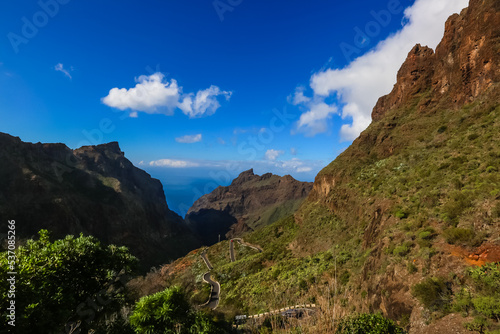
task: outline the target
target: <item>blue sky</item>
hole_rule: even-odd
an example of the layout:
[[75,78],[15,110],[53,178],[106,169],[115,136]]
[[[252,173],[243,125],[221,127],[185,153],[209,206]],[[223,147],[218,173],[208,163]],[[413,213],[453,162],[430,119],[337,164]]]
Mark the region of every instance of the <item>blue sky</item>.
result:
[[378,97],[389,92],[395,82],[397,70],[413,45],[417,42],[435,47],[442,36],[446,17],[468,5],[466,0],[425,0],[343,1],[185,0],[105,1],[51,0],[31,1],[2,1],[0,12],[0,130],[30,142],[63,142],[73,149],[83,145],[117,141],[129,159],[164,183],[169,205],[180,214],[196,197],[220,184],[226,184],[241,171],[254,167],[256,173],[290,174],[299,180],[312,181],[317,173],[347,147],[370,122],[370,112]]

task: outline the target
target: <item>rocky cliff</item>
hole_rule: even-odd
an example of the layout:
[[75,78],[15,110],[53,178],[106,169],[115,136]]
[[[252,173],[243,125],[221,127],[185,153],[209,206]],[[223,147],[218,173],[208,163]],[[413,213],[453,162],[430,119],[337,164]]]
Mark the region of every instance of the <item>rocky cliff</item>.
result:
[[[359,311],[379,311],[396,320],[404,319],[412,333],[433,333],[437,327],[443,332],[451,332],[451,315],[430,327],[426,325],[452,311],[442,311],[446,306],[451,308],[468,277],[466,267],[499,261],[500,213],[500,140],[500,2],[496,0],[471,0],[468,8],[448,19],[443,39],[435,50],[416,44],[397,75],[397,82],[390,94],[380,98],[372,113],[373,122],[338,158],[318,174],[309,197],[294,217],[302,230],[322,229],[316,222],[329,219],[340,220],[348,239],[342,238],[341,234],[318,233],[314,242],[306,234],[293,243],[296,254],[308,254],[327,249],[333,244],[352,252],[355,248],[350,242],[357,240],[366,257],[355,259],[360,262],[346,270],[360,274],[350,280],[354,290],[346,292],[350,307]],[[426,279],[446,282],[450,300],[432,308],[421,303],[412,289]],[[472,285],[467,290],[479,294],[480,288]],[[461,278],[454,282],[448,278],[454,275]],[[457,316],[457,323],[470,321]],[[462,325],[454,332],[467,332]],[[431,297],[440,300],[438,294]]]
[[15,137],[0,132],[0,215],[5,219],[12,219],[16,221],[18,239],[32,237],[41,229],[49,229],[54,237],[82,233],[95,236],[104,242],[128,246],[132,253],[138,257],[144,267],[161,264],[185,254],[199,244],[184,224],[182,218],[168,208],[161,183],[142,170],[137,168],[126,158],[116,142],[95,146],[88,146],[73,150],[62,144],[26,143]]
[[307,196],[312,187],[312,183],[301,182],[288,175],[282,177],[268,173],[261,176],[254,174],[253,169],[241,173],[228,187],[219,187],[212,192],[198,199],[189,210],[186,216],[186,222],[202,239],[208,245],[214,244],[218,239],[219,234],[223,240],[226,236],[231,237],[237,236],[243,233],[268,224],[294,212]]
[[396,109],[411,103],[417,94],[426,93],[427,97],[419,101],[418,107],[420,111],[428,110],[435,106],[459,108],[465,104],[473,101],[482,93],[500,80],[499,53],[498,41],[500,37],[500,18],[497,13],[500,6],[500,2],[494,1],[473,0],[468,8],[464,9],[462,13],[451,16],[446,23],[444,36],[434,53],[432,49],[418,45],[413,48],[398,73],[396,85],[390,94],[380,98],[372,113],[373,120],[380,120],[388,111]]

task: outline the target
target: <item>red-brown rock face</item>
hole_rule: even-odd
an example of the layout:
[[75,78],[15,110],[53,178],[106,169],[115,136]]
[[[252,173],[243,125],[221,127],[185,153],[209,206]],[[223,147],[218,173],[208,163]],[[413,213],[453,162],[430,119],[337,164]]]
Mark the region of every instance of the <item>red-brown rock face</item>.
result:
[[380,120],[387,111],[404,106],[418,94],[429,91],[429,99],[420,105],[424,107],[441,103],[446,107],[457,107],[472,101],[494,83],[500,81],[500,70],[499,66],[500,56],[499,42],[500,38],[500,2],[496,0],[471,0],[468,8],[464,9],[460,15],[456,14],[450,17],[446,23],[444,36],[435,53],[429,48],[418,45],[411,50],[405,62],[398,73],[397,82],[391,93],[380,98],[373,111],[372,116],[374,121]]

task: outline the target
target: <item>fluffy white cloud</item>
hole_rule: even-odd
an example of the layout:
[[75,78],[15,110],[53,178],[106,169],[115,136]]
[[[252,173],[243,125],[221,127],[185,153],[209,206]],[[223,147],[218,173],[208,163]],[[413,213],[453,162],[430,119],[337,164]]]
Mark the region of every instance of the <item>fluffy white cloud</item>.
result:
[[158,72],[148,76],[143,75],[135,79],[136,83],[135,87],[129,89],[123,88],[112,88],[107,96],[102,98],[102,102],[108,106],[122,110],[132,109],[131,117],[137,117],[137,112],[139,111],[151,114],[159,114],[172,115],[177,107],[191,118],[213,115],[220,106],[217,96],[223,95],[228,101],[232,92],[223,91],[218,87],[212,85],[210,88],[193,93],[183,94],[182,89],[175,79],[165,80],[165,76],[162,73]]
[[54,69],[57,71],[61,72],[67,77],[70,79],[72,79],[72,77],[68,70],[65,69],[63,64],[61,63],[59,63],[55,65]]
[[161,73],[156,73],[149,76],[142,75],[134,80],[137,82],[136,87],[128,89],[122,88],[115,88],[111,89],[108,95],[102,99],[102,102],[108,106],[122,110],[131,109],[135,111],[140,111],[152,114],[155,113],[163,113],[168,115],[172,114],[178,103],[181,92],[176,80],[173,79],[169,82],[164,82],[164,75]]
[[158,160],[149,162],[149,166],[156,167],[181,168],[197,167],[201,166],[197,163],[192,161],[182,160],[162,159]]
[[[405,10],[405,23],[402,29],[379,43],[374,49],[353,61],[343,69],[328,69],[314,74],[309,82],[315,96],[309,102],[299,88],[295,93],[294,102],[302,101],[309,108],[302,116],[297,124],[297,128],[311,135],[327,131],[324,121],[331,115],[324,106],[326,97],[336,94],[342,107],[341,114],[342,118],[353,122],[343,124],[341,128],[341,137],[345,140],[353,140],[371,123],[371,112],[379,97],[390,92],[396,80],[397,71],[414,45],[418,43],[435,48],[441,39],[444,31],[444,24],[447,18],[467,6],[468,0],[416,0],[414,4]],[[321,112],[315,111],[318,105],[322,105]]]
[[187,115],[191,118],[195,118],[212,115],[221,106],[216,96],[224,96],[226,100],[230,99],[232,93],[227,91],[223,91],[218,87],[213,85],[209,88],[204,90],[197,91],[196,95],[192,93],[185,96],[179,106],[183,113]]
[[275,161],[279,156],[284,154],[284,151],[280,150],[278,150],[270,149],[266,151],[265,156],[266,159],[271,161]]
[[304,112],[300,117],[296,124],[296,131],[305,133],[306,136],[313,136],[319,133],[327,132],[327,124],[326,120],[330,118],[334,114],[338,112],[336,106],[326,104],[325,102],[315,101],[307,103],[308,111]]
[[175,140],[179,143],[193,143],[200,142],[202,139],[202,134],[198,134],[194,135],[187,135],[180,137],[175,138]]

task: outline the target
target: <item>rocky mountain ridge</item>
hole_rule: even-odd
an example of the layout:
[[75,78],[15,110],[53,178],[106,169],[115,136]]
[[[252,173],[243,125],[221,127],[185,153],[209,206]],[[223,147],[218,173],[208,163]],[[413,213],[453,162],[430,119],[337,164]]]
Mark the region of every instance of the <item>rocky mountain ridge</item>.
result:
[[161,183],[142,170],[137,168],[126,158],[116,142],[94,146],[86,146],[73,150],[62,144],[26,143],[15,137],[0,132],[0,212],[3,217],[16,220],[18,238],[33,237],[41,228],[48,229],[57,238],[69,234],[77,235],[81,233],[95,236],[104,242],[128,246],[133,254],[139,257],[145,267],[161,264],[185,254],[198,246],[198,242],[184,224],[183,219],[168,208]]
[[203,196],[195,202],[186,215],[186,222],[204,241],[208,245],[218,242],[218,236],[221,234],[221,238],[238,236],[244,233],[266,225],[295,211],[300,203],[305,199],[312,187],[312,183],[301,182],[288,175],[282,177],[268,173],[261,176],[254,174],[253,169],[242,172],[228,187],[219,187],[209,194]]

